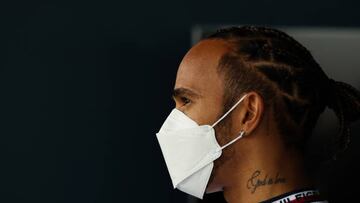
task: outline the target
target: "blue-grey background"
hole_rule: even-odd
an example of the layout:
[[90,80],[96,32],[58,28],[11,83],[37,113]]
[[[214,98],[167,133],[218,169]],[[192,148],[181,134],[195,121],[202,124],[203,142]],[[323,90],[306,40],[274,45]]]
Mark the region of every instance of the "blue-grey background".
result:
[[[194,25],[211,24],[255,24],[275,26],[356,28],[360,26],[359,2],[346,0],[292,1],[249,0],[237,1],[46,1],[15,1],[0,2],[0,116],[1,120],[0,141],[0,202],[73,203],[86,202],[139,202],[176,203],[191,201],[185,194],[173,189],[155,135],[160,126],[173,106],[171,94],[178,65],[191,44],[191,31]],[[331,202],[345,202],[341,199],[356,197],[359,178],[357,162],[359,153],[357,142],[358,129],[354,129],[354,143],[344,159],[323,169],[321,180],[327,183],[325,188]],[[356,66],[353,71],[358,74],[360,68]],[[329,129],[325,123],[323,130]]]

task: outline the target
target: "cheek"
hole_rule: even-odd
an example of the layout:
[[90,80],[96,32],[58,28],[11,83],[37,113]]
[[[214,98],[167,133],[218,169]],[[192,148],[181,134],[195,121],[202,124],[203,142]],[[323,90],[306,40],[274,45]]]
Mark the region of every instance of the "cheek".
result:
[[[217,126],[215,128],[215,134],[217,141],[220,146],[222,146],[228,143],[231,138],[231,129],[232,127],[231,122],[228,118],[224,118],[221,122],[219,122]],[[227,148],[222,152],[226,151]]]
[[205,100],[203,100],[198,102],[191,108],[193,108],[191,112],[193,120],[194,120],[200,125],[212,125],[218,119],[222,116],[221,113],[222,109],[220,105],[215,105],[214,102]]
[[[219,158],[214,161],[214,166],[211,177],[210,186],[210,187],[223,186],[226,182],[229,176],[229,174],[227,171],[228,164],[234,155],[234,151],[231,149],[225,148],[227,149],[223,150],[222,154]],[[228,141],[229,125],[230,124],[224,123],[219,124],[219,125],[216,129],[216,138],[218,142],[221,146],[227,143]]]
[[[224,119],[223,122],[224,120],[223,124],[221,121],[215,129],[215,134],[217,141],[220,146],[222,146],[228,143],[232,140],[234,139],[232,131],[232,124],[231,119]],[[232,145],[229,146],[222,151],[222,155],[217,160],[217,164],[221,165],[225,165],[225,163],[231,160],[235,157],[235,149],[232,143]]]

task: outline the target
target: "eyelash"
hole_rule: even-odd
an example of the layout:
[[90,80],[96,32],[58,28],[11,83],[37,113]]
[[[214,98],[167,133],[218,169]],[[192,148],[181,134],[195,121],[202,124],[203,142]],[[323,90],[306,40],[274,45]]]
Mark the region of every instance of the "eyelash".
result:
[[186,97],[182,97],[180,98],[181,100],[184,104],[185,105],[191,103],[191,100]]

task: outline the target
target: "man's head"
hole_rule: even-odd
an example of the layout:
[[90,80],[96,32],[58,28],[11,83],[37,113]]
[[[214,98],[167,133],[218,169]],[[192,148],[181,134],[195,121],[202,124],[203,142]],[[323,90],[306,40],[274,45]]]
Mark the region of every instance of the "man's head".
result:
[[209,184],[208,191],[225,184],[228,180],[230,172],[240,163],[245,164],[250,161],[246,159],[253,153],[260,153],[261,144],[271,147],[287,146],[292,149],[301,150],[307,138],[311,133],[320,113],[324,110],[326,96],[324,92],[327,77],[306,49],[286,34],[276,30],[267,28],[249,26],[251,27],[235,27],[221,30],[204,39],[190,49],[183,59],[179,67],[175,84],[174,97],[177,108],[186,114],[200,125],[207,124],[212,124],[220,117],[242,96],[247,92],[248,95],[239,106],[216,126],[216,138],[221,146],[236,137],[241,130],[245,130],[245,139],[237,143],[225,150],[220,158],[215,161],[215,167]]

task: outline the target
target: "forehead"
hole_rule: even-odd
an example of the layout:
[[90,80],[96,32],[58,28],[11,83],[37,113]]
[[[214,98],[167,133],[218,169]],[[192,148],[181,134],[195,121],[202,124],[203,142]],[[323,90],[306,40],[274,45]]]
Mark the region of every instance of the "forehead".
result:
[[175,88],[187,88],[193,90],[198,93],[202,95],[208,94],[215,91],[220,91],[222,88],[222,81],[219,74],[217,72],[217,67],[222,55],[227,52],[228,46],[225,41],[219,40],[203,40],[190,49],[184,57],[180,64],[177,74]]

